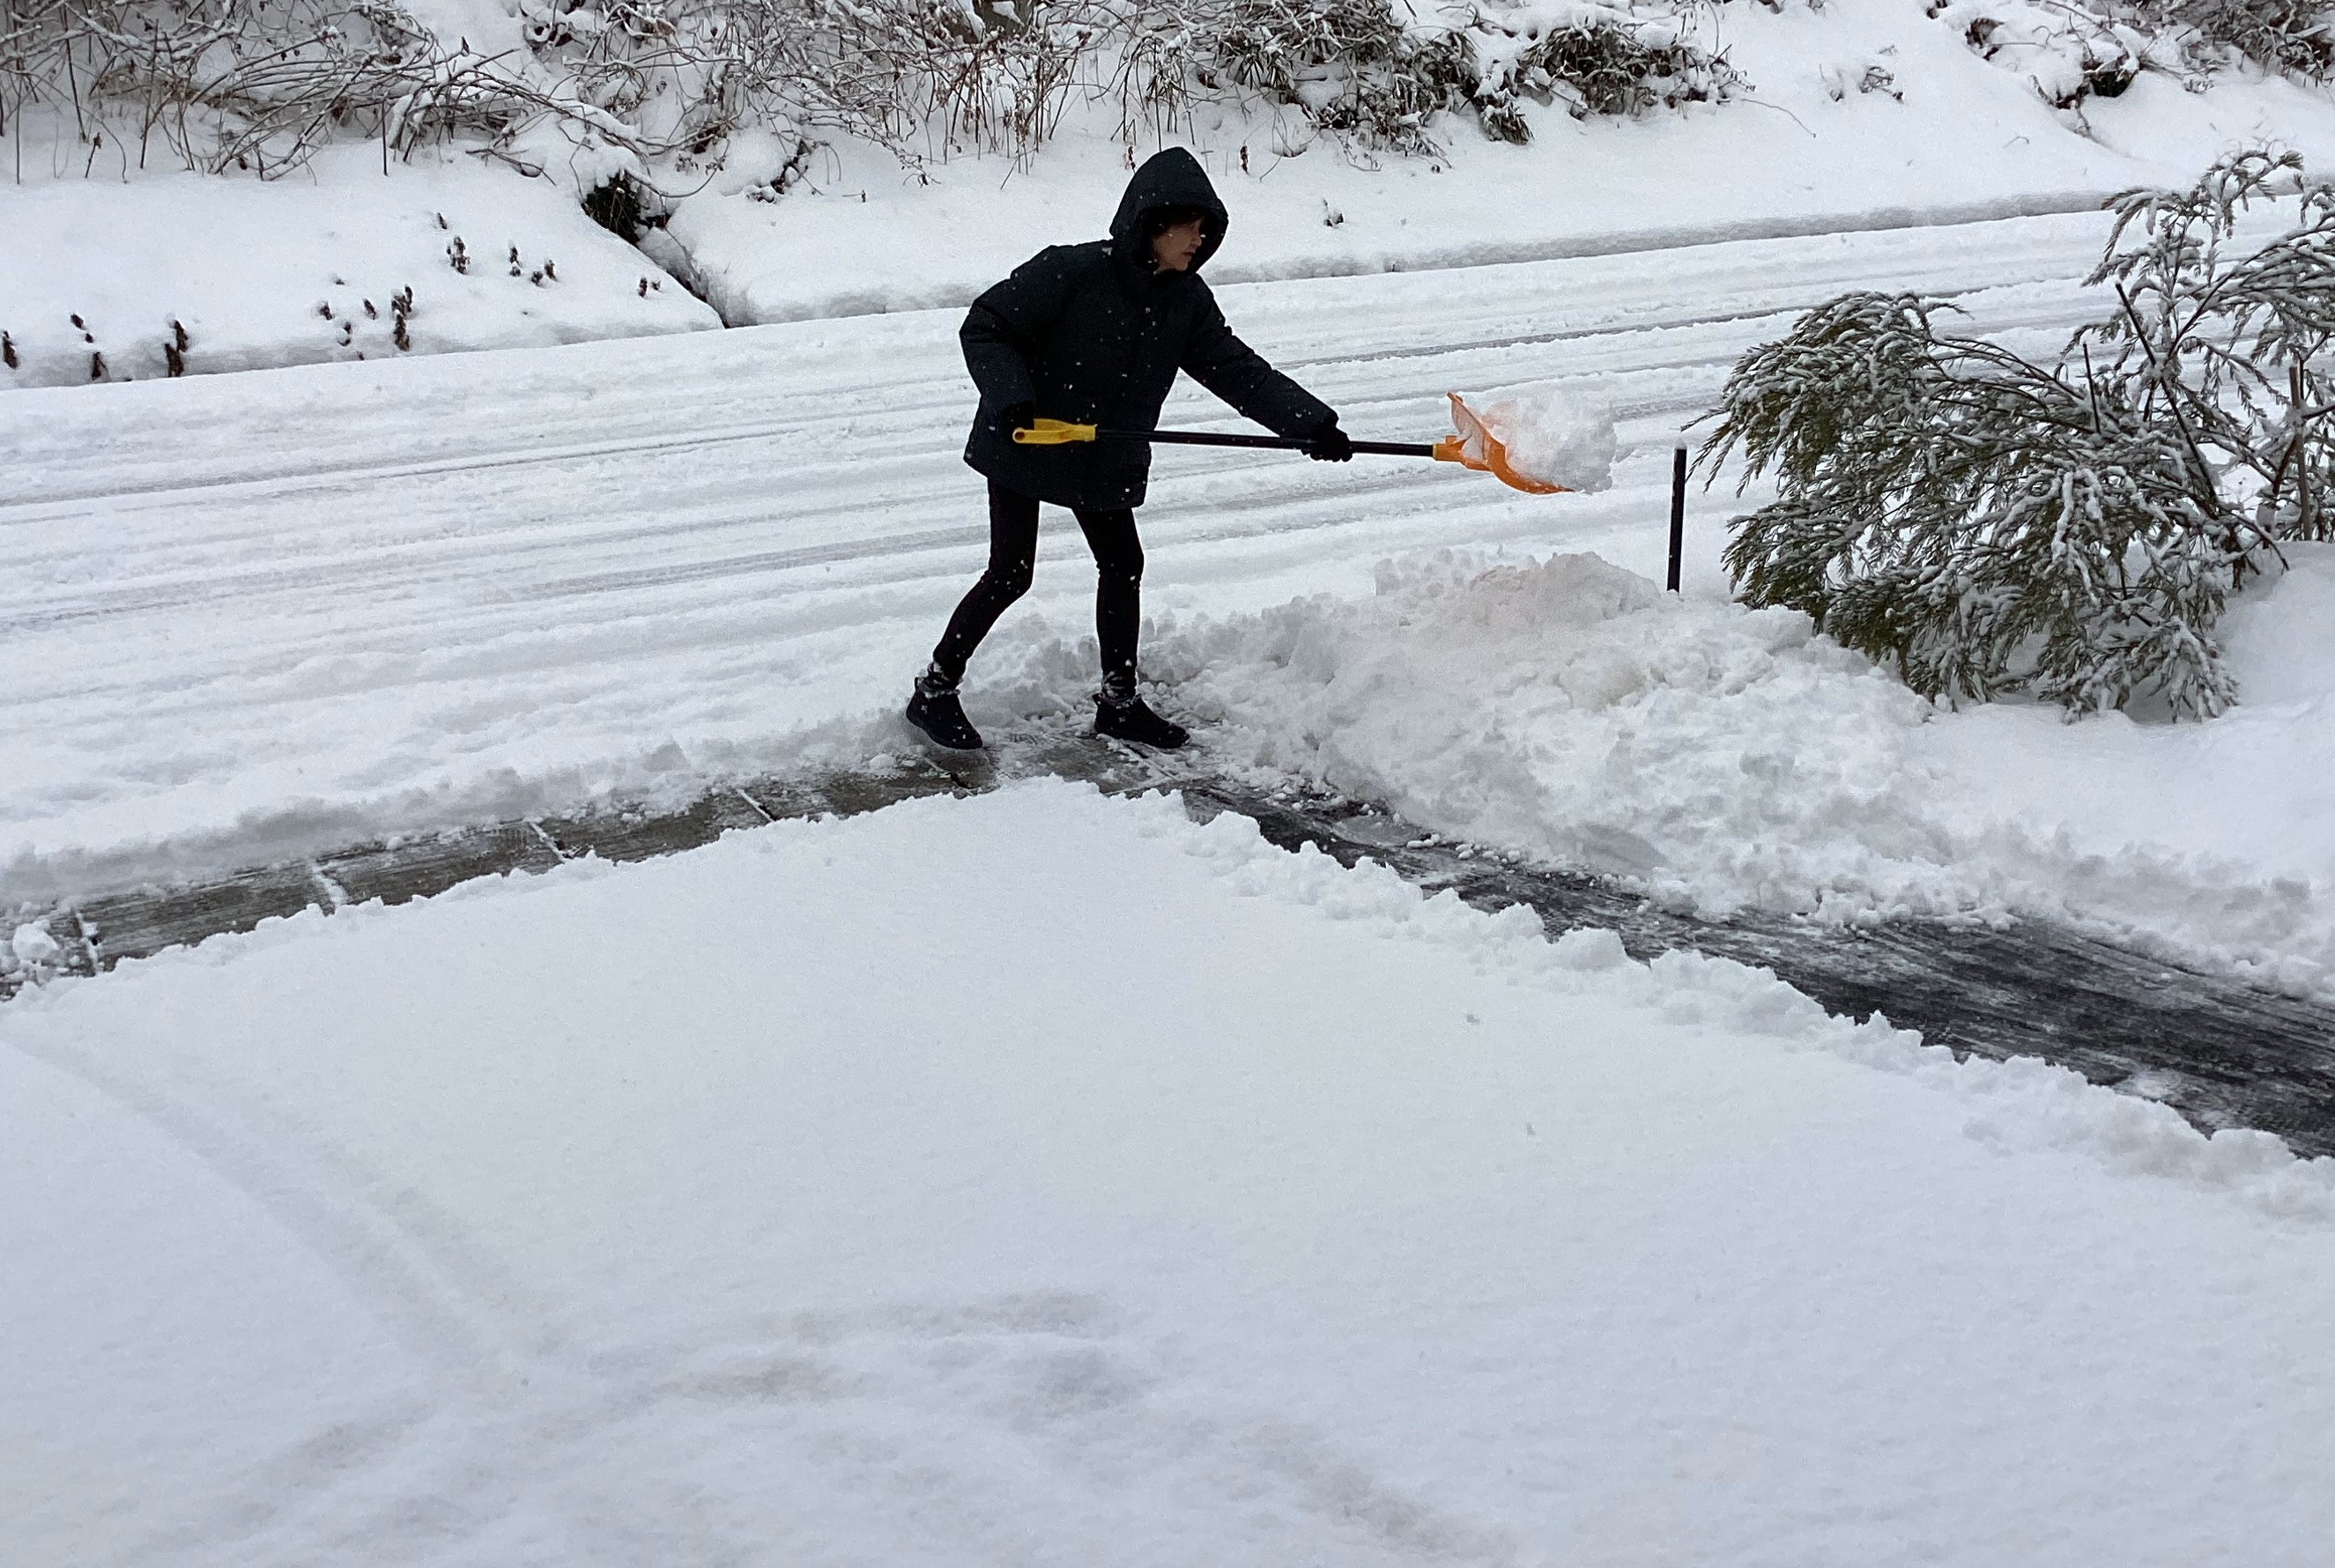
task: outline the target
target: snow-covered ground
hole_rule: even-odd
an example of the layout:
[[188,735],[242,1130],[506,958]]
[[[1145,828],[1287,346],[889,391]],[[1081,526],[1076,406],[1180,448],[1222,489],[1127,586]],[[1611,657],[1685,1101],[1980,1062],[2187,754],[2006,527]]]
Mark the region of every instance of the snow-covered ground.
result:
[[1526,911],[1487,916],[1378,871],[1271,848],[1237,816],[1196,828],[1176,804],[1048,784],[748,833],[673,860],[486,882],[421,905],[311,915],[33,995],[0,1011],[1,1540],[25,1563],[969,1563],[2252,1564],[2316,1568],[2335,1534],[2335,1165],[2294,1163],[2260,1134],[2200,1137],[2165,1110],[2032,1065],[1962,1064],[1886,1029],[1832,1020],[1766,975],[1681,953],[1641,967],[1605,933],[1547,939]]
[[[1956,1063],[1883,1023],[1833,1020],[1768,975],[1679,953],[1641,966],[1605,932],[1555,933],[1261,843],[1249,825],[1050,783],[743,834],[670,861],[491,880],[402,908],[319,911],[0,1006],[0,1560],[12,1563],[2321,1563],[2335,1542],[2335,1167],[2033,1064]],[[964,159],[917,180],[846,148],[772,203],[751,140],[677,210],[664,256],[742,331],[577,214],[569,190],[467,160],[404,168],[346,149],[294,181],[76,179],[77,151],[0,190],[0,908],[612,799],[681,799],[722,779],[877,760],[905,743],[896,706],[985,548],[954,307],[1040,244],[1099,233],[1124,174],[1119,148],[1079,121],[1026,168]],[[2270,135],[2335,159],[2328,94],[2233,73],[2196,93],[2156,73],[2075,121],[1964,45],[1968,8],[1829,0],[1821,9],[1714,11],[1750,99],[1627,124],[1536,114],[1536,142],[1371,169],[1230,111],[1189,129],[1235,219],[1213,276],[1235,327],[1373,438],[1441,435],[1446,395],[1556,391],[1613,405],[1625,451],[1606,492],[1534,498],[1441,464],[1168,452],[1145,513],[1148,671],[1223,767],[1301,772],[1450,835],[1618,875],[1674,906],[1788,908],[1829,920],[2035,911],[2335,995],[2335,549],[2301,549],[2224,624],[2244,704],[2208,724],[1928,705],[1793,615],[1731,605],[1717,560],[1732,496],[1691,498],[1684,595],[1661,594],[1670,448],[1743,350],[1849,287],[1949,295],[1976,329],[2048,353],[2085,314],[2103,194]],[[1051,514],[1035,586],[974,663],[974,719],[1076,711],[1093,679],[1090,564]],[[499,47],[498,0],[430,0],[428,19]],[[1235,422],[1187,388],[1168,423]]]
[[[2300,550],[2294,574],[2241,600],[2228,628],[2248,703],[2204,727],[2110,717],[2073,725],[2031,707],[1940,712],[1788,615],[1731,607],[1716,561],[1731,496],[1694,496],[1684,601],[1660,595],[1670,445],[1739,354],[1811,302],[1852,286],[1952,292],[1979,328],[2045,348],[2077,317],[2101,220],[2076,215],[1439,272],[1227,286],[1226,308],[1260,347],[1340,407],[1356,433],[1416,440],[1444,431],[1443,392],[1536,383],[1591,391],[1617,407],[1628,456],[1607,493],[1534,498],[1445,465],[1365,460],[1336,468],[1270,454],[1167,456],[1146,517],[1149,667],[1233,761],[1302,770],[1439,828],[1635,878],[1662,897],[1718,912],[1748,902],[1858,919],[1899,911],[2060,913],[2308,988],[2335,973],[2335,818],[2327,808],[2330,563]],[[508,354],[22,394],[9,401],[8,576],[0,592],[11,687],[0,721],[12,785],[0,800],[0,905],[318,850],[374,836],[570,807],[610,795],[679,796],[726,777],[869,757],[899,744],[894,706],[983,553],[978,483],[955,457],[970,401],[948,311]],[[975,720],[1072,707],[1092,679],[1085,552],[1057,533],[1043,549],[1038,586],[974,666]],[[1171,421],[1223,423],[1204,393],[1184,392]]]
[[[240,857],[268,840],[266,813],[340,812],[332,834],[427,826],[453,814],[506,814],[602,783],[779,763],[799,755],[804,728],[849,720],[848,743],[893,698],[986,552],[979,480],[958,459],[972,392],[945,311],[563,349],[20,394],[7,401],[5,615],[13,684],[3,717],[15,784],[0,800],[15,889],[81,856],[167,857],[208,836]],[[1636,452],[1597,497],[1529,498],[1452,466],[1379,459],[1331,467],[1274,454],[1167,453],[1145,517],[1148,609],[1159,617],[1262,611],[1312,592],[1369,595],[1379,559],[1437,545],[1593,548],[1642,574],[1661,570],[1669,443],[1739,352],[1809,300],[1855,283],[1957,291],[1990,326],[2064,323],[2101,224],[2085,217],[1692,249],[1671,254],[1223,289],[1227,310],[1258,346],[1340,407],[1356,433],[1417,440],[1448,430],[1445,392],[1568,378],[1605,396]],[[1029,699],[1021,688],[988,695],[1029,651],[1086,632],[1089,567],[1080,549],[1047,545],[1036,592],[977,666],[977,708]],[[1693,566],[1711,594],[1723,495],[1697,498]],[[1188,388],[1168,408],[1178,424],[1225,423],[1226,411]],[[1067,695],[1086,676],[1072,645],[1042,678]]]

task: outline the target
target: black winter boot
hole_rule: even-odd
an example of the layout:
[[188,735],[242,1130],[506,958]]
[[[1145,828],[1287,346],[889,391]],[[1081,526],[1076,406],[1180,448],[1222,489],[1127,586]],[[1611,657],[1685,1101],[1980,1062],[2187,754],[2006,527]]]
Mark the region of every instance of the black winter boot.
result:
[[1117,699],[1106,693],[1098,695],[1096,734],[1166,750],[1178,749],[1188,741],[1188,731],[1153,711],[1138,694]]
[[983,749],[983,740],[964,712],[954,682],[948,681],[936,671],[929,669],[916,680],[904,714],[909,722],[942,747],[952,750],[969,750]]

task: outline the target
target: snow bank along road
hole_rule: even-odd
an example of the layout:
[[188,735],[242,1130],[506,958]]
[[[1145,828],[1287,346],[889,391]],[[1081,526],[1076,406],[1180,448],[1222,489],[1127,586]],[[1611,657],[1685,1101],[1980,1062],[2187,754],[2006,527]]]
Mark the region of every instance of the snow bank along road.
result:
[[1688,953],[1633,963],[1610,931],[1565,934],[1262,842],[1251,823],[1041,781],[829,821],[781,823],[640,866],[583,862],[402,905],[304,915],[0,1008],[0,1559],[76,1564],[1129,1564],[1901,1565],[2322,1568],[2335,1528],[2335,1173],[2243,1132],[2203,1138],[2165,1110],[2036,1064],[1959,1063],[1889,1029],[1832,1019],[1769,976]]
[[[982,557],[978,482],[955,456],[972,402],[946,312],[808,323],[707,336],[13,394],[0,410],[0,656],[3,660],[0,906],[156,876],[247,866],[385,832],[520,816],[615,791],[655,792],[801,760],[824,745],[857,756]],[[1355,433],[1412,439],[1441,431],[1444,392],[1579,377],[1618,404],[1624,440],[1642,445],[1605,496],[1537,500],[1440,465],[1361,460],[1339,469],[1273,455],[1164,454],[1146,523],[1151,614],[1252,609],[1313,590],[1366,591],[1374,560],[1451,540],[1598,552],[1623,566],[1658,574],[1668,448],[1680,421],[1705,405],[1734,356],[1811,302],[1850,286],[1952,294],[1980,329],[2057,340],[2102,231],[2087,215],[1711,247],[1623,256],[1226,288],[1226,310],[1254,343],[1340,407]],[[1091,573],[1074,542],[1045,552],[1032,608],[1073,634],[1084,622]],[[975,666],[985,701],[1007,705],[1084,679],[1060,656],[1015,672]],[[1696,508],[1689,587],[1714,594],[1721,497]],[[1221,426],[1232,417],[1201,393],[1170,403],[1170,422]]]

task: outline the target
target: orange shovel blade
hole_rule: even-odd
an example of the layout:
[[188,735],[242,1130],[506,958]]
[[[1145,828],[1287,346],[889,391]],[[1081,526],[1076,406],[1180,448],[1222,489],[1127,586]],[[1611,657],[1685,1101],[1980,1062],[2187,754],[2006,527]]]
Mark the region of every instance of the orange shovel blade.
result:
[[1456,392],[1448,394],[1457,434],[1434,443],[1434,457],[1439,460],[1458,462],[1472,469],[1491,473],[1513,489],[1531,494],[1569,493],[1569,489],[1523,474],[1511,466],[1506,449]]

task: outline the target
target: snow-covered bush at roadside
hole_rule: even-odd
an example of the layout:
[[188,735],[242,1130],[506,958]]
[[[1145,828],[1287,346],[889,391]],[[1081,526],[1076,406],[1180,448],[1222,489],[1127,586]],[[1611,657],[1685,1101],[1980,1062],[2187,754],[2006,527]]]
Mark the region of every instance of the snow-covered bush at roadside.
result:
[[1722,423],[1703,453],[1713,469],[1741,446],[1748,478],[1776,472],[1779,498],[1735,522],[1725,561],[1747,603],[1797,607],[1845,644],[1892,661],[1911,687],[1926,694],[1981,701],[2029,687],[2078,711],[2121,706],[2139,689],[2161,690],[2178,711],[2210,716],[2233,697],[2208,636],[2251,539],[2233,551],[2210,479],[2191,468],[2176,432],[2148,418],[2117,386],[2080,386],[1992,344],[1936,334],[1937,302],[1856,293],[1808,313],[1788,338],[1746,355],[1727,389]]
[[1927,15],[1960,33],[1971,48],[1991,63],[2029,80],[2045,102],[2071,115],[2079,128],[2085,101],[2119,97],[2144,69],[2163,72],[2201,90],[2206,73],[2244,61],[2263,71],[2324,82],[2335,62],[2335,13],[2320,0],[1932,0]]
[[1474,102],[1485,131],[1504,140],[1523,142],[1530,134],[1518,99],[1563,103],[1574,117],[1633,115],[1692,102],[1723,101],[1743,84],[1723,50],[1713,52],[1700,37],[1701,12],[1696,7],[1646,8],[1587,0],[1523,0],[1475,12],[1471,31],[1479,67]]
[[1245,94],[1295,110],[1308,123],[1400,152],[1439,151],[1427,129],[1430,115],[1467,104],[1476,80],[1464,28],[1439,24],[1422,25],[1384,0],[1168,0],[1168,4],[1137,5],[1128,10],[1129,44],[1117,77],[1126,122],[1146,118],[1153,130],[1171,135],[1187,124],[1198,106],[1227,93]]
[[573,122],[578,141],[605,137],[632,154],[641,150],[635,131],[557,79],[533,72],[487,40],[442,39],[403,5],[370,0],[266,0],[218,6],[159,0],[25,0],[12,8],[0,39],[0,128],[22,139],[31,115],[70,123],[86,153],[85,174],[131,157],[141,170],[156,159],[174,159],[189,169],[282,174],[304,164],[325,145],[350,139],[379,142],[384,161],[456,137],[491,147],[545,118]]
[[1518,144],[1531,140],[1522,101],[1564,104],[1570,114],[1623,116],[1726,97],[1739,80],[1722,56],[1705,49],[1697,35],[1695,7],[1662,0],[1511,0],[1432,7],[1376,0],[1146,0],[1121,8],[1128,37],[1117,82],[1125,116],[1169,132],[1189,119],[1193,107],[1230,88],[1299,110],[1313,126],[1401,152],[1439,153],[1426,123],[1437,111],[1472,111],[1484,134]]
[[2148,0],[2150,8],[2176,25],[2192,28],[2204,43],[2243,56],[2267,69],[2289,72],[2324,81],[2335,68],[2335,13],[2313,0]]
[[[1778,498],[1737,521],[1725,561],[1748,603],[1798,608],[1842,643],[1889,661],[1922,693],[1977,701],[2027,689],[2078,712],[2123,706],[2138,693],[2159,694],[2176,714],[2211,716],[2237,697],[2212,632],[2228,596],[2286,540],[2327,538],[2335,505],[2335,377],[2313,363],[2335,335],[2335,188],[2307,179],[2299,155],[2251,151],[2223,160],[2187,192],[2132,190],[2112,203],[2117,224],[2089,284],[2110,287],[2114,303],[2048,367],[1985,341],[1941,336],[1933,325],[1943,302],[1862,293],[1841,296],[1803,317],[1786,338],[1747,353],[1731,373],[1700,460],[1710,472],[1739,449],[1748,479],[1774,472]],[[2240,222],[2261,207],[2282,211],[2291,226],[2259,249],[2238,243]]]
[[2146,65],[2180,73],[2186,63],[2178,42],[2156,37],[2130,23],[2056,0],[1938,0],[1929,13],[1943,24],[1955,29],[1982,58],[2030,82],[2040,97],[2057,110],[2076,111],[2087,99],[2119,97]]

